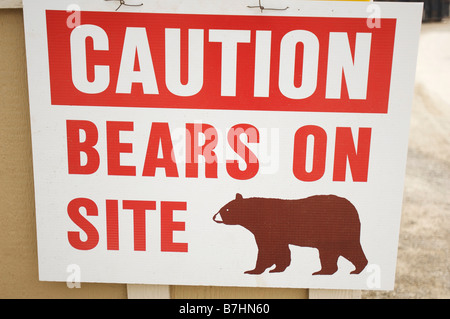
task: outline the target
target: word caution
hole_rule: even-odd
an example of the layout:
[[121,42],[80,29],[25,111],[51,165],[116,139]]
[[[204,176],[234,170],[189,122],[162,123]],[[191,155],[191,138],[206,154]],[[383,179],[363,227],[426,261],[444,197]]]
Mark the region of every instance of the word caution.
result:
[[114,24],[101,23],[113,13],[101,12],[83,12],[82,24],[74,28],[67,27],[66,21],[68,13],[64,11],[47,11],[47,17],[52,105],[113,106],[204,109],[377,113],[387,113],[395,27],[395,19],[383,19],[383,28],[369,28],[364,18],[343,18],[271,17],[269,23],[264,16],[235,16],[156,14],[114,13]]

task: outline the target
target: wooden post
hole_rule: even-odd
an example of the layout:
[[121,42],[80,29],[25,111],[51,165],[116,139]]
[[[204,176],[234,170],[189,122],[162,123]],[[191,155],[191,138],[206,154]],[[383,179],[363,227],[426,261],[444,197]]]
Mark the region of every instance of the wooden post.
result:
[[127,284],[128,299],[170,299],[170,286],[166,285],[158,285],[136,284]]
[[326,289],[309,289],[309,299],[361,299],[361,290],[348,290]]

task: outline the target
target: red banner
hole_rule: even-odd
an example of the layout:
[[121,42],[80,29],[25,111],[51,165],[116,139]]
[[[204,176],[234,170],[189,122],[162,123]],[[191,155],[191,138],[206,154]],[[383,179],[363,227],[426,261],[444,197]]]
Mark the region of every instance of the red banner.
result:
[[70,13],[63,11],[47,11],[47,31],[52,105],[139,107],[197,109],[373,113],[387,113],[396,19],[381,19],[380,28],[370,28],[365,18],[336,18],[176,14],[81,12],[81,26],[72,29],[67,22]]

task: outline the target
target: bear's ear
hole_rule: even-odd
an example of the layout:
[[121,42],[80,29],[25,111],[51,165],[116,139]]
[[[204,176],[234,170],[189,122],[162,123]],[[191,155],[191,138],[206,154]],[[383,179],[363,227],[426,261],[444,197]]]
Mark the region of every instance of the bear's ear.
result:
[[236,196],[236,200],[240,200],[244,198],[243,197],[241,194],[237,193]]

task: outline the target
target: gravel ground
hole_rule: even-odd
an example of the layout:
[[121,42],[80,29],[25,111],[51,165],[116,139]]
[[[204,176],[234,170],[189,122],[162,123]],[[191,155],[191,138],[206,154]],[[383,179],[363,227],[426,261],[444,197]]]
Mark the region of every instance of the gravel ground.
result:
[[402,216],[400,234],[395,287],[393,291],[364,291],[361,298],[444,299],[450,298],[450,120],[450,20],[437,23],[429,23],[423,24],[420,38],[415,90],[412,113]]

